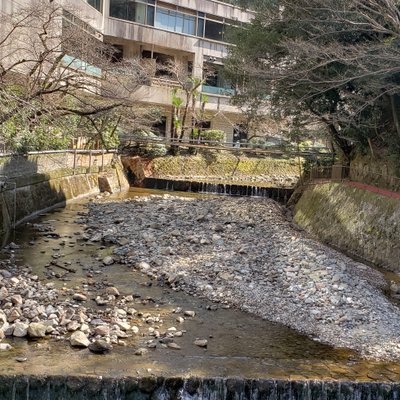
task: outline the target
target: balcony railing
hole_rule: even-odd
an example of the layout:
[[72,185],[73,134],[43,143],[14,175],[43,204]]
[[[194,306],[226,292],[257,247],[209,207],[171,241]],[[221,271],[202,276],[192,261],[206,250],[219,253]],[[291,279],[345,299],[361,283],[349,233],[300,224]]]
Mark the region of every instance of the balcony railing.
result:
[[216,87],[207,85],[203,85],[202,88],[202,92],[210,94],[218,95],[223,96],[232,96],[235,94],[235,90],[230,88]]

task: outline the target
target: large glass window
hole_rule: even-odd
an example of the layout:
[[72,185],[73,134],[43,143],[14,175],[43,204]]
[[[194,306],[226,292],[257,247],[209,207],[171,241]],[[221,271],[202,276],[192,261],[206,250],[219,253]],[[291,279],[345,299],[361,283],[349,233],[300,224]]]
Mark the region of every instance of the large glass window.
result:
[[[156,0],[110,0],[110,16],[116,18],[136,22],[147,25],[174,32],[196,36],[203,38],[219,41],[224,41],[229,40],[229,36],[225,31],[226,25],[231,25],[235,26],[237,22],[201,12],[194,13],[194,11],[181,8],[177,9],[173,9],[165,8],[162,3],[157,3]],[[104,0],[87,0],[88,3],[99,9]]]
[[147,5],[147,25],[154,26],[155,13],[155,9],[154,6]]
[[142,3],[131,0],[110,0],[110,16],[121,19],[144,24],[146,23],[146,13],[147,5]]
[[209,39],[221,41],[223,41],[224,31],[224,25],[221,23],[213,21],[207,20],[206,19],[205,28],[205,37]]
[[156,12],[155,25],[156,27],[167,30],[180,33],[184,33],[192,35],[196,35],[196,18],[193,16],[171,10],[161,8],[157,8]]

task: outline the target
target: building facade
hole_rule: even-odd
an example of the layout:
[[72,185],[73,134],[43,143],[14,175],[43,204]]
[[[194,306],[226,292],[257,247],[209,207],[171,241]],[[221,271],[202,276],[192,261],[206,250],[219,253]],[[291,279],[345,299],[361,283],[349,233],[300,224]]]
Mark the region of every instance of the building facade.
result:
[[140,88],[136,94],[142,102],[161,109],[164,117],[157,127],[161,135],[170,137],[172,129],[172,91],[176,84],[161,66],[169,62],[175,62],[185,65],[195,78],[203,79],[205,69],[214,71],[206,78],[200,89],[208,98],[205,108],[205,119],[203,123],[207,128],[224,130],[226,142],[233,142],[238,139],[239,125],[242,119],[242,113],[230,103],[231,97],[234,91],[219,73],[223,66],[223,61],[228,52],[227,32],[235,27],[251,22],[252,14],[230,4],[213,0],[79,0],[87,3],[92,9],[91,13],[85,6],[85,11],[90,13],[88,20],[103,35],[103,40],[116,48],[116,59],[141,57],[159,66],[149,84]]
[[[161,66],[176,63],[183,65],[192,76],[202,81],[199,91],[207,96],[204,115],[203,127],[225,131],[225,142],[235,142],[238,138],[239,126],[243,117],[241,111],[230,104],[234,90],[224,79],[220,72],[229,47],[227,31],[250,22],[253,16],[251,12],[247,12],[230,4],[215,0],[48,0],[61,3],[89,25],[94,31],[98,39],[113,46],[115,50],[114,58],[116,62],[125,58],[140,58],[155,66],[153,75],[149,80],[148,84],[141,87],[134,94],[135,98],[144,104],[159,109],[164,117],[157,127],[161,136],[170,137],[173,129],[173,114],[172,97],[174,88],[179,87],[169,71]],[[0,7],[3,11],[10,12],[14,3],[30,2],[26,0],[4,0]],[[213,71],[205,78],[204,71]]]

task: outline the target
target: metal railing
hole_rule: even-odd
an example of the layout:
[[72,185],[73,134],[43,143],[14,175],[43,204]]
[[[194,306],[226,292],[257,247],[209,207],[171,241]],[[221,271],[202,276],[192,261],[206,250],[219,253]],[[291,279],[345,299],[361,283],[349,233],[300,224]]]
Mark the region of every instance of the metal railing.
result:
[[126,151],[136,146],[153,144],[158,145],[172,146],[182,148],[200,148],[212,150],[223,150],[233,152],[249,152],[255,154],[261,154],[301,156],[320,155],[329,157],[332,153],[328,148],[312,147],[303,147],[299,149],[294,146],[274,145],[261,146],[250,143],[230,142],[226,141],[222,142],[214,140],[207,140],[189,139],[185,138],[181,140],[174,138],[142,138],[128,137],[121,139],[121,149]]
[[400,193],[400,177],[392,175],[373,172],[369,171],[363,174],[358,169],[356,166],[332,165],[334,166],[315,166],[304,172],[299,180],[302,185],[309,185],[318,184],[326,182],[336,182],[349,181],[376,188],[375,192],[385,194],[389,191],[392,192]]

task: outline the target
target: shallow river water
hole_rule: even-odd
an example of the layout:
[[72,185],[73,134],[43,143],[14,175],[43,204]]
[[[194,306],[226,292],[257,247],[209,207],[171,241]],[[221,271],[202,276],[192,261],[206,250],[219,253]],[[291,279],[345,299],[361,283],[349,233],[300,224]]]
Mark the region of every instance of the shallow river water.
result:
[[[72,349],[67,341],[56,341],[49,339],[39,341],[15,340],[5,340],[13,345],[14,351],[0,353],[0,374],[108,376],[112,377],[157,375],[166,377],[181,376],[217,377],[238,376],[249,378],[299,379],[328,379],[374,381],[400,381],[400,365],[361,360],[356,354],[343,349],[335,349],[316,342],[281,325],[269,322],[239,311],[219,308],[215,311],[208,310],[209,302],[172,291],[154,282],[150,285],[149,278],[123,265],[115,264],[101,269],[94,279],[112,283],[123,295],[134,294],[137,299],[136,309],[141,312],[160,313],[165,326],[177,326],[172,310],[178,307],[196,312],[196,318],[184,322],[185,335],[177,341],[182,350],[158,348],[143,356],[134,355],[136,349],[143,346],[140,336],[127,339],[127,347],[117,346],[107,355],[91,354],[88,349],[80,350]],[[48,280],[46,265],[54,259],[54,255],[78,271],[74,274],[68,274],[67,280],[53,279],[57,287],[75,288],[87,279],[83,267],[99,265],[102,258],[109,253],[111,249],[88,243],[81,238],[84,226],[75,222],[80,217],[78,213],[85,211],[85,201],[80,201],[41,216],[36,220],[17,229],[13,241],[22,247],[14,253],[19,265],[29,264],[35,273],[44,281]],[[34,230],[32,223],[50,222],[60,237],[52,239]],[[119,198],[161,193],[156,191],[132,189],[128,192],[115,197]],[[192,344],[196,338],[208,338],[208,346],[205,350]],[[15,360],[20,357],[26,357],[27,361],[21,364]],[[95,302],[91,301],[90,307],[95,307]]]

